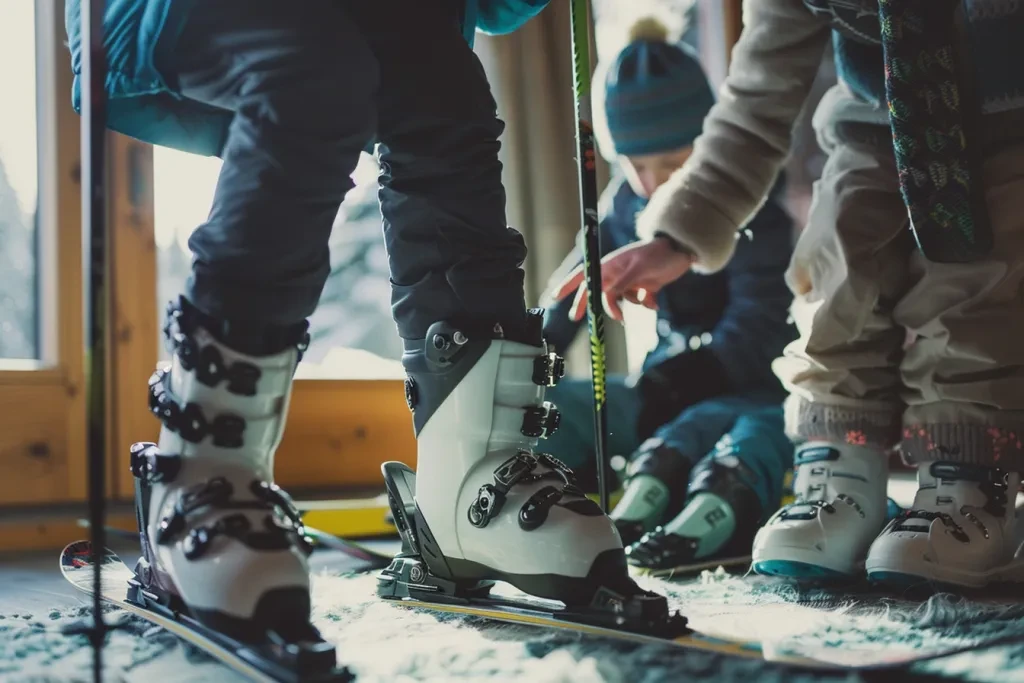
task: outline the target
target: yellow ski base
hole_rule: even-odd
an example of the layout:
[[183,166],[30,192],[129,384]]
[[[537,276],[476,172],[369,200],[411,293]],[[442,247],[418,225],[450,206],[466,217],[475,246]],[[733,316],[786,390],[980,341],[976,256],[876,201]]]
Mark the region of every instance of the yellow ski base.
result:
[[295,501],[305,524],[309,526],[341,538],[351,539],[386,536],[397,536],[397,531],[394,525],[387,521],[389,510],[386,494],[382,494],[372,498],[324,500],[318,501]]

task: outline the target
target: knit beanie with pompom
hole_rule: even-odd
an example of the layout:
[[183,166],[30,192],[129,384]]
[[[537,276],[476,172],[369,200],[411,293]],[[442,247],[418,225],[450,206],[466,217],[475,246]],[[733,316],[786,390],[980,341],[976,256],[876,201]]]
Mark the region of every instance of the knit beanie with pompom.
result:
[[691,145],[702,129],[703,121],[715,101],[710,85],[695,53],[686,45],[669,37],[669,29],[655,17],[644,17],[634,23],[629,32],[629,42],[608,64],[598,69],[595,92],[595,130],[605,156],[638,156],[667,152]]

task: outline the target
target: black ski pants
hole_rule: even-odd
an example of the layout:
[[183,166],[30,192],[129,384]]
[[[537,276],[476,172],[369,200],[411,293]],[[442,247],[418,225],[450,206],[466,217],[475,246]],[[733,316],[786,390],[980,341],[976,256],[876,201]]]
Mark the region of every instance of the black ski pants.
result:
[[526,320],[522,264],[527,253],[522,235],[507,226],[498,139],[503,129],[483,68],[461,34],[461,0],[300,0],[202,0],[190,4],[184,28],[170,46],[159,49],[158,66],[187,98],[234,112],[212,210],[188,242],[195,258],[185,297],[209,317],[251,325],[290,326],[307,319],[316,307],[329,272],[328,239],[361,151],[375,140],[381,168],[379,197],[390,267],[393,312],[401,338],[422,339],[431,324],[443,320],[472,329],[490,329],[500,323],[512,336]]

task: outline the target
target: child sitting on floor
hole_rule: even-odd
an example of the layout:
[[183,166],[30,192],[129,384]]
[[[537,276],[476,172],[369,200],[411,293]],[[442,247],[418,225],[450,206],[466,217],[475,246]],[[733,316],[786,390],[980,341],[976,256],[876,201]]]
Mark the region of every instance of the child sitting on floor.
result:
[[[1024,60],[1024,7],[1017,3],[922,0],[745,0],[743,33],[735,47],[720,101],[707,117],[691,158],[652,197],[636,224],[642,241],[603,258],[603,294],[613,318],[620,317],[616,301],[656,295],[691,270],[714,274],[743,257],[735,238],[766,197],[790,149],[792,125],[803,108],[826,46],[833,43],[839,81],[816,108],[814,122],[819,142],[828,157],[786,278],[795,297],[794,315],[801,334],[778,361],[775,371],[792,393],[787,403],[787,431],[796,441],[794,503],[783,508],[759,531],[752,552],[756,572],[798,579],[859,578],[896,585],[921,582],[973,587],[1024,581],[1024,557],[1014,505],[1024,469],[1024,349],[1018,340],[1024,321],[1024,225],[1020,209],[1024,177],[1024,72],[1006,66]],[[905,462],[918,465],[918,491],[910,508],[886,524],[889,455],[898,447]],[[574,272],[557,289],[558,298],[576,291],[583,279]]]
[[[609,376],[607,390],[609,456],[628,456],[623,497],[612,513],[632,564],[653,570],[716,557],[748,556],[755,531],[778,506],[793,450],[783,431],[783,388],[771,372],[771,362],[796,335],[788,319],[791,297],[782,278],[791,254],[792,219],[773,199],[762,208],[737,246],[737,255],[726,270],[713,275],[687,274],[661,291],[657,299],[657,345],[647,357],[639,380],[634,383],[621,376]],[[606,253],[636,241],[635,218],[655,189],[686,161],[715,98],[700,64],[689,48],[669,38],[665,25],[648,17],[633,25],[628,45],[609,63],[600,65],[595,80],[595,130],[603,153],[616,156],[621,171],[603,194],[600,209],[601,248]],[[562,412],[562,428],[549,439],[550,447],[572,467],[588,472],[593,464],[593,400],[590,379],[565,380],[550,392]],[[562,354],[579,332],[584,309],[566,298],[548,307],[545,328],[547,340]],[[579,247],[571,252],[550,282],[557,283],[582,261]]]

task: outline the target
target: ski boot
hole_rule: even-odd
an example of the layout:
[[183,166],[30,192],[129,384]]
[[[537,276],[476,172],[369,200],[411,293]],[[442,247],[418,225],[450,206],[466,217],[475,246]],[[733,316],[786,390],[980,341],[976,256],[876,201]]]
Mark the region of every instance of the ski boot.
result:
[[724,561],[732,564],[749,562],[754,537],[765,515],[762,504],[752,485],[756,475],[737,457],[727,450],[703,459],[694,467],[688,488],[688,501],[683,511],[667,525],[657,527],[626,550],[628,564],[640,571],[656,575],[713,568]]
[[[625,468],[623,490],[623,496],[610,515],[625,547],[629,548],[664,521],[670,520],[682,510],[686,502],[686,493],[680,483],[687,481],[690,473],[691,461],[676,449],[666,445],[662,439],[653,436],[640,445]],[[680,482],[678,486],[669,486],[674,482]]]
[[158,369],[149,381],[150,409],[162,422],[159,444],[137,443],[131,447],[131,470],[135,478],[135,501],[142,547],[128,599],[140,606],[180,620],[229,647],[249,647],[255,664],[263,665],[272,675],[297,680],[350,681],[347,671],[336,669],[335,648],[323,640],[310,622],[311,605],[307,558],[311,548],[296,508],[286,494],[273,483],[273,456],[283,433],[294,372],[309,338],[304,324],[279,341],[277,354],[255,357],[236,352],[222,338],[216,325],[183,299],[169,308],[165,333],[173,353],[171,367]]
[[871,546],[866,565],[869,581],[902,584],[925,583],[980,588],[992,583],[1024,583],[1024,549],[1016,527],[1015,502],[1021,479],[1020,474],[982,466],[943,462],[921,464],[918,469],[919,488],[912,507],[890,522]]
[[563,374],[563,360],[549,351],[542,338],[539,315],[532,311],[527,343],[505,339],[499,327],[490,335],[471,336],[446,322],[431,326],[424,341],[408,342],[404,360],[408,373],[406,391],[418,442],[418,468],[415,473],[400,462],[385,463],[382,468],[392,511],[403,539],[403,550],[378,578],[378,594],[384,598],[491,605],[498,599],[487,597],[495,581],[504,581],[533,596],[563,603],[564,609],[553,605],[546,616],[672,637],[685,630],[685,618],[670,615],[666,598],[641,590],[629,576],[623,548],[611,520],[575,485],[572,471],[554,457],[534,451],[540,439],[558,427],[558,410],[544,399],[545,387],[554,385]]
[[862,571],[869,547],[886,523],[888,504],[887,492],[888,458],[884,452],[863,446],[809,442],[797,448],[795,456],[796,477],[794,485],[795,501],[777,511],[757,533],[752,552],[753,569],[758,573],[795,579],[852,579]]

